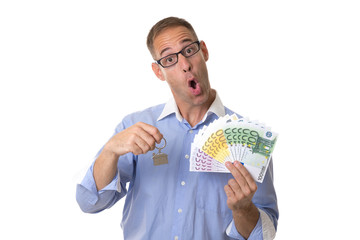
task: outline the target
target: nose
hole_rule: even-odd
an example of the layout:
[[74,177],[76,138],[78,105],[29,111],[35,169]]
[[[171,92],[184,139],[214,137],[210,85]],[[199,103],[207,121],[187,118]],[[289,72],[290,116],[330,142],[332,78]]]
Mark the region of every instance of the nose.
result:
[[180,54],[179,54],[178,58],[178,63],[181,68],[183,72],[187,72],[191,71],[192,67],[191,63],[190,63],[189,59]]

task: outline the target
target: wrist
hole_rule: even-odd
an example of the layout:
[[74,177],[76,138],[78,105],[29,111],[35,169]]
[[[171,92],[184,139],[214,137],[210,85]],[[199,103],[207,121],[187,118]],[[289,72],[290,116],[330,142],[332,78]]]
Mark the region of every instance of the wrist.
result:
[[257,216],[259,215],[259,212],[256,206],[251,202],[251,204],[248,204],[250,205],[245,207],[234,209],[233,211],[233,215],[235,215],[239,217]]
[[242,235],[246,240],[251,234],[251,233],[255,227],[260,217],[260,213],[259,211],[254,204],[251,204],[251,206],[245,208],[241,208],[233,210],[233,216],[234,222],[236,229],[240,235]]
[[104,147],[101,153],[102,156],[107,159],[111,159],[112,161],[116,161],[116,163],[118,159],[121,155],[117,153],[113,150],[111,142],[108,142]]

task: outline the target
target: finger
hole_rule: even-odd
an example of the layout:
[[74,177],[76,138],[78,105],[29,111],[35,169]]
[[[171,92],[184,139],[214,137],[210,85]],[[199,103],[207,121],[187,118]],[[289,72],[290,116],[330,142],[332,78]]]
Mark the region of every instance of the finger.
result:
[[163,137],[163,136],[157,128],[151,125],[141,122],[139,122],[139,126],[145,131],[151,135],[155,140],[158,144],[160,143]]
[[236,180],[235,179],[231,179],[228,181],[228,185],[234,193],[235,196],[239,199],[241,199],[243,196],[243,192],[240,186]]
[[253,178],[249,172],[240,162],[236,161],[235,160],[234,165],[242,175],[246,181],[247,185],[250,187],[251,191],[255,191],[257,190],[257,186],[256,183]]
[[229,161],[225,163],[225,165],[229,170],[237,182],[242,185],[245,184],[242,182],[246,182],[245,178],[243,177],[241,173],[237,167],[235,167],[235,163],[237,162],[236,160],[234,164],[233,164]]
[[230,199],[235,198],[235,194],[231,187],[229,185],[225,185],[224,188],[224,190],[226,194],[228,199]]
[[131,152],[135,155],[138,155],[143,154],[144,151],[143,150],[137,143],[135,143],[131,145],[131,148],[129,152]]
[[[145,140],[138,136],[138,137],[135,138],[135,142],[134,151],[136,149],[137,150],[137,154],[136,154],[133,152],[135,155],[144,154],[150,150],[151,148],[151,147]],[[137,149],[136,148],[136,145],[140,150],[140,151]]]
[[154,150],[155,149],[155,145],[156,139],[151,135],[147,132],[141,128],[140,128],[138,132],[137,133],[138,137],[139,137],[143,140],[150,146],[150,150]]
[[240,187],[242,192],[246,194],[249,193],[250,188],[247,182],[247,181],[240,171],[236,165],[238,164],[242,165],[237,161],[235,161],[233,165],[231,162],[224,163],[229,170],[233,176]]

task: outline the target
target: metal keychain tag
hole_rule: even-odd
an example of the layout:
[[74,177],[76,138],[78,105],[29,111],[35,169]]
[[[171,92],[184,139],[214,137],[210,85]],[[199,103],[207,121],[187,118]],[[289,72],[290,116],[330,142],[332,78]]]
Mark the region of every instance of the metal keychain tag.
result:
[[168,164],[168,155],[164,153],[161,153],[161,149],[165,148],[166,144],[166,142],[165,138],[163,138],[164,140],[164,146],[162,147],[156,147],[156,146],[154,147],[160,151],[157,153],[153,153],[152,160],[153,158],[153,162],[155,166],[166,164]]

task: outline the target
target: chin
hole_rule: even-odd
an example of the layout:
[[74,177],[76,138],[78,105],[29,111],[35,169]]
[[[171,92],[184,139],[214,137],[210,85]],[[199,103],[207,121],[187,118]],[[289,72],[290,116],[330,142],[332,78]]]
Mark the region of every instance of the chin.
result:
[[193,102],[194,105],[199,106],[205,104],[206,104],[207,101],[209,97],[208,93],[207,95],[203,94],[199,94],[201,95],[195,96],[195,97],[192,102]]

